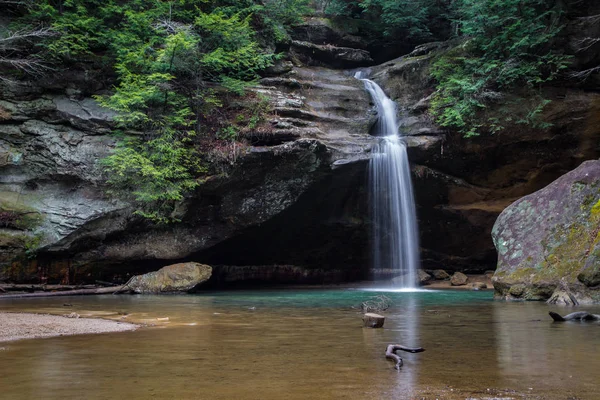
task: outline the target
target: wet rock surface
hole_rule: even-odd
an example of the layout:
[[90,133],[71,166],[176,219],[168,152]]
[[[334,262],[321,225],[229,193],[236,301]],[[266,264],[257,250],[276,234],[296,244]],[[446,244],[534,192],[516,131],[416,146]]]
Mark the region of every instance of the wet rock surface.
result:
[[493,238],[499,254],[498,265],[493,281],[497,295],[508,299],[545,300],[552,296],[554,303],[570,304],[596,302],[600,300],[595,278],[598,273],[598,247],[600,223],[600,161],[587,161],[542,189],[515,202],[504,210],[494,225]]

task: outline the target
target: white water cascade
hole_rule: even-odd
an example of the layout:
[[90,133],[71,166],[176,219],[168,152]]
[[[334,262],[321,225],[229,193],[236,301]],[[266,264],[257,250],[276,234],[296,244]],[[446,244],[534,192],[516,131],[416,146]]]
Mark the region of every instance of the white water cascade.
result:
[[377,108],[379,115],[375,135],[382,137],[372,151],[372,157],[369,164],[369,182],[371,215],[373,227],[373,270],[378,271],[391,270],[391,275],[399,277],[395,280],[400,288],[410,289],[416,287],[417,272],[420,262],[416,214],[406,144],[398,135],[398,123],[396,117],[396,105],[376,83],[366,78],[364,72],[356,72],[355,77],[363,81]]

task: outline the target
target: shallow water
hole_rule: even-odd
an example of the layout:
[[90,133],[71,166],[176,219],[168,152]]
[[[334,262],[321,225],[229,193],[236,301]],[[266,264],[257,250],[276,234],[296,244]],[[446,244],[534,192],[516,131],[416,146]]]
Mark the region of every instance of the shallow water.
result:
[[[143,322],[156,325],[133,332],[27,340],[0,344],[0,399],[149,399],[422,399],[509,398],[600,399],[599,370],[600,323],[553,323],[548,315],[549,309],[565,314],[574,310],[537,303],[507,303],[493,301],[491,292],[447,291],[384,294],[393,300],[383,329],[361,328],[361,312],[352,307],[378,294],[371,291],[346,289],[326,290],[287,290],[216,292],[190,296],[105,296],[17,300],[0,302],[0,310],[47,312],[57,314],[76,312],[83,315],[98,315],[114,319]],[[425,347],[424,353],[402,354],[404,365],[398,372],[384,356],[385,346],[391,343]],[[579,308],[600,314],[600,307]]]

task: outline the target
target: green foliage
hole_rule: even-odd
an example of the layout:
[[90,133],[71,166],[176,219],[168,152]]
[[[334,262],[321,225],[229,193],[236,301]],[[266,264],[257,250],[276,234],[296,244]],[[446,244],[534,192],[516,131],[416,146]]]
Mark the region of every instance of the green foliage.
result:
[[380,37],[390,40],[404,41],[409,40],[420,42],[434,38],[432,31],[444,24],[441,20],[447,17],[450,7],[450,2],[437,0],[332,0],[326,4],[326,14],[334,18],[346,20],[351,19],[361,22],[357,28],[374,38]]
[[290,27],[302,22],[302,17],[313,12],[309,6],[309,0],[264,0],[264,15],[272,21],[276,21],[286,27]]
[[38,251],[39,250],[44,238],[43,234],[39,233],[31,236],[24,236],[23,241],[26,259],[35,259]]
[[224,127],[218,131],[217,132],[216,136],[220,139],[232,141],[236,140],[238,135],[238,129],[236,126],[230,125]]
[[142,204],[142,208],[135,212],[158,223],[171,222],[178,219],[172,215],[176,205],[183,199],[185,194],[196,188],[201,181],[197,176],[206,171],[195,151],[186,144],[185,138],[178,137],[174,131],[166,130],[153,139],[148,140],[130,139],[122,141],[120,145],[113,154],[101,161],[109,175],[108,181],[118,194],[128,193],[131,198]]
[[201,63],[207,76],[214,80],[221,80],[225,77],[246,81],[256,79],[258,71],[272,65],[273,54],[262,54],[258,45],[253,39],[253,32],[250,26],[250,16],[242,19],[238,14],[228,17],[221,13],[212,13],[210,14],[201,14],[196,17],[194,25],[202,39],[201,45],[202,51]]
[[[240,123],[223,120],[224,112],[217,112],[235,97],[245,96],[248,86],[255,84],[259,72],[272,64],[276,55],[260,47],[259,38],[266,44],[269,32],[281,31],[277,34],[286,38],[285,29],[300,21],[306,10],[307,0],[267,0],[261,3],[250,0],[175,0],[167,2],[159,0],[134,0],[125,2],[117,0],[41,0],[33,3],[23,23],[50,25],[59,35],[44,43],[47,57],[61,62],[98,61],[114,70],[116,82],[111,95],[97,97],[101,104],[119,112],[116,120],[122,132],[127,132],[117,149],[102,162],[114,194],[135,200],[139,205],[138,214],[160,223],[176,219],[173,212],[184,196],[196,188],[210,168],[206,163],[204,137],[211,134],[215,137],[207,141],[222,149],[214,140],[229,143],[236,140],[241,129],[258,122],[259,117]],[[216,129],[202,124],[219,119]]]
[[[436,61],[430,71],[439,84],[432,102],[432,113],[442,126],[455,128],[468,137],[478,134],[483,126],[492,132],[502,129],[502,122],[497,119],[485,120],[481,118],[482,110],[491,104],[503,101],[504,93],[517,86],[522,90],[533,90],[541,84],[555,78],[561,69],[566,67],[568,58],[552,50],[551,41],[559,31],[560,9],[550,0],[459,0],[457,9],[458,17],[457,23],[461,33],[466,39],[462,46],[447,53]],[[540,121],[540,113],[548,101],[542,100],[534,109],[514,119],[519,123],[526,123],[542,129],[549,126]]]

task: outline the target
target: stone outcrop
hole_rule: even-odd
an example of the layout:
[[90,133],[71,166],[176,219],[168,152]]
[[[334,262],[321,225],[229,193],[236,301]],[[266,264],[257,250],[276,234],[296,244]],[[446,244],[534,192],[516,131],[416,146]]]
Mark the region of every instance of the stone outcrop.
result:
[[600,161],[587,161],[542,189],[515,202],[504,210],[494,225],[493,238],[499,254],[498,267],[492,280],[498,296],[509,299],[545,300],[553,296],[558,303],[585,303],[600,300],[600,294],[598,290],[600,267]]
[[115,139],[109,134],[114,114],[100,107],[92,99],[64,95],[40,96],[36,90],[9,92],[1,103],[0,146],[0,199],[3,212],[10,207],[36,216],[36,224],[25,229],[0,226],[0,278],[22,281],[79,281],[83,279],[126,279],[128,274],[144,272],[180,259],[215,260],[220,264],[247,265],[292,264],[307,267],[336,269],[346,264],[351,271],[364,270],[367,248],[355,246],[353,251],[346,252],[346,243],[367,242],[364,224],[364,173],[373,139],[368,133],[375,116],[369,112],[369,98],[361,83],[346,73],[317,68],[297,68],[292,72],[276,78],[266,78],[255,90],[270,99],[272,106],[271,130],[267,133],[246,132],[249,145],[225,175],[212,177],[177,208],[178,216],[183,222],[167,226],[154,226],[133,215],[134,205],[106,197],[99,161],[115,147]]
[[128,288],[137,293],[146,294],[153,294],[183,292],[187,292],[193,289],[200,284],[206,281],[211,277],[212,269],[210,266],[198,263],[190,262],[170,265],[162,268],[157,271],[135,276],[128,282]]
[[292,31],[291,35],[294,40],[308,42],[320,45],[332,45],[338,47],[344,47],[358,49],[367,50],[369,44],[362,38],[343,32],[339,29],[329,20],[322,18],[313,17],[307,19],[301,24],[294,27]]
[[320,66],[334,68],[347,69],[372,65],[374,62],[367,48],[368,44],[361,38],[344,33],[334,27],[329,20],[321,18],[310,18],[302,24],[295,27],[291,33],[292,39],[290,46],[289,56],[297,65]]
[[336,68],[353,68],[366,66],[374,63],[368,51],[364,50],[346,47],[338,47],[330,45],[320,45],[309,42],[301,41],[292,41],[291,46],[291,56],[294,57],[303,64],[308,65],[326,66]]

